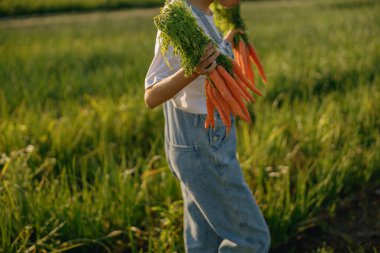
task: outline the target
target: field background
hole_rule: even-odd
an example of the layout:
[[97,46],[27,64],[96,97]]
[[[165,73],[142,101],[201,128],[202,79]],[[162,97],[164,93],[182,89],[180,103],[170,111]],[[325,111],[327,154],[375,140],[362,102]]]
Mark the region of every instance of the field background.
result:
[[[183,252],[182,231],[182,202],[178,183],[169,171],[164,157],[163,130],[164,121],[161,107],[151,111],[146,108],[143,99],[145,74],[152,58],[156,30],[151,18],[159,12],[157,8],[22,18],[7,18],[0,21],[0,252],[179,252]],[[251,125],[237,121],[238,135],[238,155],[245,177],[272,231],[272,252],[380,252],[380,216],[380,165],[380,5],[378,1],[365,0],[307,1],[279,1],[243,3],[243,14],[247,21],[249,34],[262,59],[271,85],[267,88],[258,83],[264,94],[250,110],[255,122]]]
[[164,0],[94,0],[38,0],[34,1],[26,0],[0,0],[0,17],[3,16],[26,15],[29,14],[47,14],[65,12],[70,11],[77,12],[101,10],[112,10],[122,8],[131,8],[161,6]]
[[[0,17],[4,16],[6,17],[18,15],[28,15],[32,14],[35,15],[65,12],[78,12],[102,10],[113,10],[123,8],[144,8],[161,6],[164,0],[93,0],[36,0],[32,1],[28,0],[0,0]],[[245,1],[259,1],[257,0],[242,0]]]

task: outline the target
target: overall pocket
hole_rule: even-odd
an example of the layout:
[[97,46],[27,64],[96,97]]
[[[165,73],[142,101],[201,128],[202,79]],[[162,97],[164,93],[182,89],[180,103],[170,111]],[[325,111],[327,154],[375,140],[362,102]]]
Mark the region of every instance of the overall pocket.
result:
[[180,145],[169,143],[168,156],[169,156],[170,162],[175,174],[179,179],[182,182],[187,186],[204,188],[204,175],[201,166],[200,155],[198,147],[194,146],[188,146]]

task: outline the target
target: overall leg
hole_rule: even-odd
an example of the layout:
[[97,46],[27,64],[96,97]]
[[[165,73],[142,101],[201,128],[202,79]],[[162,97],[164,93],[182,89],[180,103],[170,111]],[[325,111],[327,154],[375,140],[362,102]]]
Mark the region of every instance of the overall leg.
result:
[[216,253],[220,244],[222,240],[215,232],[203,215],[200,211],[193,198],[186,188],[182,183],[181,186],[182,194],[184,202],[184,233],[185,249],[187,253]]
[[[184,204],[183,209],[184,213],[183,218],[184,228],[183,233],[186,253],[217,253],[221,239],[210,226],[208,222],[200,211],[193,198],[189,193],[182,182],[179,168],[185,168],[192,164],[199,164],[199,156],[197,156],[190,140],[185,138],[189,136],[193,139],[194,135],[182,135],[183,132],[187,132],[193,129],[196,116],[185,113],[175,109],[173,107],[170,103],[164,103],[164,112],[166,120],[165,137],[165,152],[169,167],[174,176],[179,180]],[[173,161],[174,153],[178,158],[177,160]],[[201,176],[198,172],[197,176],[200,176],[200,181],[203,181]],[[180,164],[176,163],[180,160]]]
[[[196,206],[205,219],[219,237],[223,239],[219,246],[219,253],[227,253],[231,252],[240,253],[246,252],[265,253],[269,251],[270,241],[270,236],[268,228],[263,216],[253,196],[243,178],[240,166],[234,153],[235,131],[234,126],[230,136],[223,136],[224,128],[214,134],[211,139],[214,152],[210,152],[208,147],[197,147],[193,149],[186,150],[176,147],[171,148],[170,154],[174,169],[182,182],[186,198],[193,200],[186,209],[196,208],[191,205]],[[201,220],[203,219],[197,218],[194,220]]]
[[[240,253],[246,252],[267,253],[270,245],[270,234],[264,218],[253,196],[243,178],[240,166],[236,158],[236,131],[233,123],[230,135],[226,135],[224,126],[219,116],[215,120],[215,129],[204,130],[204,117],[199,121],[199,117],[177,110],[173,106],[169,106],[164,109],[167,122],[166,129],[167,150],[168,160],[172,170],[180,181],[184,199],[184,205],[185,241],[190,252],[205,252],[203,251],[191,251],[192,245],[196,245],[207,248],[206,235],[210,234],[210,227],[218,235],[213,238],[221,237],[221,242],[213,252],[227,253],[231,252]],[[215,243],[214,239],[211,244]]]

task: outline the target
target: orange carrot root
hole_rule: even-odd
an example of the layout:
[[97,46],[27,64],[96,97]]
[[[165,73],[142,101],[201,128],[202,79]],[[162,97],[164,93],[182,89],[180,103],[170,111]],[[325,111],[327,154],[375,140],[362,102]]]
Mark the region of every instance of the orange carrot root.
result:
[[233,69],[234,71],[247,87],[249,88],[255,93],[260,96],[262,96],[261,92],[257,90],[257,89],[245,76],[242,72],[237,63],[232,58],[231,61],[233,65]]
[[[247,89],[247,87],[240,79],[234,71],[234,77],[237,83],[240,87],[243,92],[245,93],[246,97],[248,97],[248,99],[254,103],[256,102],[256,101],[252,95],[251,95]],[[248,100],[247,101],[248,103]]]
[[231,107],[232,111],[233,111],[238,115],[240,115],[244,112],[242,112],[238,103],[232,95],[228,88],[227,87],[223,79],[215,69],[209,74],[209,75],[212,81],[213,82],[223,98]]
[[217,68],[217,70],[224,80],[231,93],[234,97],[236,100],[241,97],[246,100],[250,100],[248,98],[241,89],[240,87],[234,79],[222,66],[218,65]]
[[205,125],[205,129],[207,129],[211,126],[210,125],[209,115],[206,116]]
[[257,53],[252,44],[248,44],[249,53],[251,57],[259,71],[259,73],[264,83],[264,84],[268,85],[267,83],[267,79],[265,74],[264,69],[262,65],[259,57]]
[[238,64],[240,65],[241,59],[240,53],[239,53],[238,49],[233,48],[235,49],[233,49],[235,59]]
[[[208,86],[210,86],[210,82],[207,78],[205,84],[206,104],[207,108],[207,114],[208,124],[212,124],[211,125],[213,129],[215,125],[214,116],[214,105],[210,99],[209,96],[211,95],[207,92],[208,90]],[[208,128],[207,126],[206,128]]]
[[[226,132],[229,133],[231,127],[231,123],[229,114],[230,112],[228,108],[227,104],[217,90],[213,85],[210,85],[206,88],[208,89],[207,91],[211,100],[215,106],[223,122],[226,127]],[[225,116],[228,115],[228,117]]]
[[236,82],[230,75],[222,66],[218,65],[216,69],[224,80],[233,97],[234,97],[238,104],[241,111],[241,113],[237,113],[241,118],[250,123],[250,119],[248,111],[242,99],[245,95]]
[[[253,85],[255,85],[255,78],[254,78],[255,76],[253,71],[252,69],[251,60],[248,56],[247,65],[247,76],[249,80],[250,80]],[[248,51],[248,48],[247,49]]]
[[241,65],[240,65],[243,71],[244,75],[247,75],[247,67],[248,63],[247,62],[249,58],[246,50],[246,46],[243,40],[241,38],[239,41],[239,51],[241,58],[240,63],[241,61]]

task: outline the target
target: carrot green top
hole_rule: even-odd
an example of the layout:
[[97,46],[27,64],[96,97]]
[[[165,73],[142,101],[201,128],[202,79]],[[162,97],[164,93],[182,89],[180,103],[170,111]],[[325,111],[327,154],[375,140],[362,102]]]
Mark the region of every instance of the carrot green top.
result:
[[[181,60],[181,66],[185,72],[185,76],[190,76],[193,72],[195,68],[199,63],[207,44],[212,43],[217,47],[218,47],[217,43],[210,38],[198,24],[196,18],[193,16],[191,8],[186,4],[184,0],[174,0],[169,2],[167,1],[164,7],[162,7],[158,16],[154,17],[154,22],[157,28],[161,31],[160,35],[161,43],[161,50],[164,56],[167,53],[169,46],[173,46],[173,54],[179,56]],[[224,67],[230,74],[232,70],[232,64],[226,55],[220,54],[217,59],[216,62]]]
[[162,7],[158,16],[154,17],[154,22],[157,28],[161,31],[160,36],[162,42],[161,49],[164,56],[167,51],[169,46],[173,46],[173,54],[180,56],[181,62],[181,66],[184,68],[186,77],[187,76],[191,75],[194,69],[198,64],[203,54],[206,45],[213,42],[198,25],[198,24],[189,6],[183,0],[176,0],[166,3],[164,7]]

